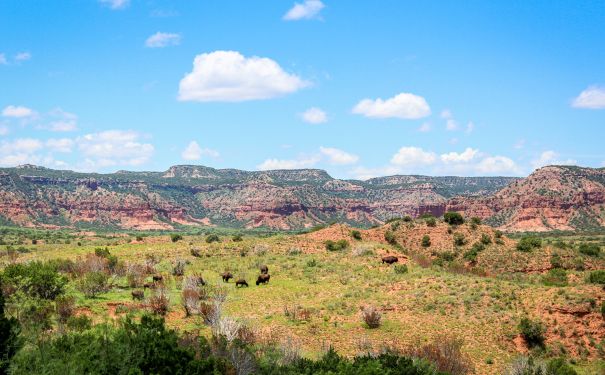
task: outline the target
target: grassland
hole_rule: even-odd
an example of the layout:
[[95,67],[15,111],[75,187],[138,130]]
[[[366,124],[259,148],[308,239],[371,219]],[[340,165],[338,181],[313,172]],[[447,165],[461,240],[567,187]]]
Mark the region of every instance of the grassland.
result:
[[[402,349],[431,341],[447,335],[463,339],[465,353],[471,358],[477,374],[500,374],[515,357],[530,352],[545,356],[565,356],[571,358],[580,373],[597,374],[605,372],[605,322],[599,310],[605,299],[601,286],[586,283],[586,276],[591,270],[603,268],[603,256],[590,257],[577,253],[576,244],[588,241],[603,245],[603,236],[567,236],[546,238],[542,247],[527,254],[515,251],[516,240],[503,237],[499,244],[489,243],[473,265],[463,261],[462,255],[485,233],[495,240],[497,235],[490,227],[473,228],[467,224],[452,229],[444,222],[430,228],[421,221],[360,231],[362,240],[353,239],[350,228],[337,225],[308,234],[266,236],[244,235],[242,241],[234,242],[230,236],[221,236],[219,242],[207,243],[204,235],[191,235],[173,243],[168,235],[137,237],[121,234],[100,236],[78,233],[48,240],[39,239],[35,245],[22,234],[5,234],[2,258],[3,264],[34,260],[77,259],[93,253],[97,247],[105,247],[123,263],[139,263],[152,256],[159,260],[154,273],[164,275],[172,304],[166,318],[167,324],[182,331],[199,331],[210,334],[199,316],[186,317],[180,302],[182,277],[171,276],[173,265],[180,259],[187,260],[185,274],[201,274],[207,282],[228,292],[225,307],[227,313],[242,320],[255,331],[258,341],[293,340],[307,357],[316,357],[330,345],[348,356],[383,347]],[[131,290],[124,276],[111,276],[111,291],[87,299],[70,281],[68,294],[76,296],[77,313],[87,315],[99,322],[115,318],[127,312],[138,314],[145,310],[145,301],[132,301]],[[529,349],[519,334],[518,323],[524,317],[540,320],[547,328],[545,349]],[[568,263],[565,282],[554,285],[548,282],[549,261],[555,253]],[[360,309],[368,306],[376,307],[382,313],[382,326],[370,330],[360,319]],[[224,270],[249,281],[250,288],[236,288],[233,282],[223,283],[219,275]],[[260,264],[267,264],[272,278],[268,285],[254,286]],[[324,241],[346,239],[350,245],[343,251],[326,251]],[[381,255],[396,254],[408,270],[380,263]],[[454,233],[465,233],[466,244],[459,246],[452,245]],[[432,246],[422,246],[419,239],[430,234]],[[390,243],[384,240],[386,231],[393,231],[395,240]],[[575,259],[582,259],[584,267],[573,267]],[[527,264],[547,264],[543,267],[526,268]],[[193,257],[190,249],[196,249],[200,256]]]

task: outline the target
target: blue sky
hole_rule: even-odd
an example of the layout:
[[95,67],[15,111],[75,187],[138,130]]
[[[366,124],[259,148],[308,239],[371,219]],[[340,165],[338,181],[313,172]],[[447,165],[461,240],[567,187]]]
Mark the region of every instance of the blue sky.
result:
[[338,178],[364,178],[391,174],[472,175],[527,175],[536,167],[549,164],[574,164],[597,167],[605,166],[605,4],[601,1],[445,1],[245,0],[235,1],[83,0],[39,1],[3,0],[0,4],[0,166],[34,163],[54,168],[107,172],[118,170],[163,170],[174,164],[200,164],[220,168],[260,169],[321,168]]

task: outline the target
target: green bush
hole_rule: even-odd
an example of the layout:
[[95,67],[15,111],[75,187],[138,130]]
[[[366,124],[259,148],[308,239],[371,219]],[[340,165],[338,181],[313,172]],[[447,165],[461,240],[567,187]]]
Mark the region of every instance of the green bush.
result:
[[556,253],[552,254],[550,259],[550,263],[553,268],[564,268],[563,265],[563,261],[560,255]]
[[425,235],[422,237],[421,244],[423,247],[430,247],[431,245],[431,240],[429,236],[427,235]]
[[446,212],[444,215],[444,221],[449,224],[452,225],[460,225],[464,223],[464,221],[463,217],[460,213],[456,212],[453,212],[449,211],[451,212]]
[[548,271],[548,273],[542,277],[543,283],[548,286],[560,286],[560,287],[568,285],[567,272],[563,269],[559,268],[555,268]]
[[521,320],[518,326],[520,333],[530,347],[543,346],[545,340],[544,335],[546,331],[542,323],[538,321],[534,321],[524,316]]
[[233,236],[232,239],[233,242],[239,242],[243,241],[243,236],[241,234],[237,234]]
[[393,269],[396,274],[403,274],[408,273],[408,269],[407,265],[403,264],[404,265],[395,265]]
[[492,243],[492,241],[491,237],[487,234],[483,233],[485,234],[482,234],[480,241],[483,245],[488,245]]
[[360,231],[358,230],[352,230],[351,232],[351,236],[356,240],[362,240],[362,236]]
[[575,369],[568,364],[564,358],[555,358],[548,361],[546,365],[546,375],[578,375]]
[[503,235],[502,231],[498,230],[495,230],[494,235],[496,239],[499,239],[503,237]]
[[540,248],[542,245],[542,241],[540,238],[533,236],[523,236],[519,241],[516,246],[516,249],[519,251],[526,252],[530,252],[535,249]]
[[463,233],[454,233],[454,245],[457,246],[464,246],[466,243],[466,239]]
[[15,291],[19,290],[33,298],[39,298],[49,300],[53,300],[64,293],[64,289],[68,279],[58,273],[56,263],[35,261],[25,264],[11,264],[6,267],[2,275],[0,282],[8,287],[8,289]]
[[207,243],[220,242],[220,237],[216,234],[210,234],[206,237],[205,242]]
[[8,373],[8,369],[10,362],[22,345],[22,340],[19,335],[20,333],[20,325],[15,317],[8,318],[5,316],[4,309],[5,304],[2,292],[2,285],[0,285],[0,374],[4,374]]
[[84,275],[77,283],[76,288],[81,292],[88,298],[93,298],[102,293],[108,291],[108,277],[106,273],[100,272],[89,272]]
[[110,252],[108,248],[106,247],[104,248],[95,248],[95,255],[99,257],[106,258],[110,256]]
[[583,243],[578,247],[579,252],[585,255],[590,256],[596,257],[600,255],[601,250],[599,246],[597,244],[587,243]]
[[183,239],[183,236],[180,234],[171,234],[170,237],[172,242],[176,243],[177,242]]
[[384,235],[385,239],[388,243],[392,245],[396,245],[397,243],[397,241],[395,235],[392,231],[388,230],[387,230]]
[[485,250],[485,244],[484,246],[482,242],[477,242],[464,254],[463,258],[471,262],[476,262],[479,253]]
[[343,239],[336,241],[328,240],[325,242],[325,246],[328,251],[339,251],[347,249],[350,245],[348,241],[347,241]]
[[605,270],[597,270],[591,272],[588,277],[588,281],[591,283],[596,284],[600,284],[605,285]]
[[430,217],[426,219],[425,218],[426,225],[429,227],[436,227],[436,225],[437,223],[435,218],[434,217]]

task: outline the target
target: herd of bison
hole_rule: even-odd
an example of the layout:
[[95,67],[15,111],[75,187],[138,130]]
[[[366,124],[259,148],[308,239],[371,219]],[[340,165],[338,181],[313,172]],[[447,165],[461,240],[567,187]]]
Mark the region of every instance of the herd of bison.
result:
[[[260,265],[260,273],[256,281],[256,286],[269,283],[270,279],[269,269],[267,265]],[[153,288],[155,287],[156,283],[163,282],[163,275],[153,275],[153,283],[146,283],[143,285],[144,289]],[[398,262],[399,261],[398,257],[390,255],[382,257],[382,263],[390,265]],[[131,292],[133,300],[142,300],[144,297],[144,290],[135,290]],[[230,279],[235,278],[231,272],[225,271],[221,275],[223,282],[228,283]],[[236,287],[248,287],[249,285],[244,278],[240,278],[235,281]],[[200,275],[197,282],[201,287],[207,284]]]

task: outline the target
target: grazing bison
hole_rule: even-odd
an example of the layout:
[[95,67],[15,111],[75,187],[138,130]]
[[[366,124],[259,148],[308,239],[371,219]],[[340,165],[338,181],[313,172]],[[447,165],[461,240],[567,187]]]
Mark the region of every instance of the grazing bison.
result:
[[196,279],[196,284],[199,286],[205,286],[206,284],[206,283],[202,276],[197,276]]
[[268,266],[266,265],[262,265],[261,264],[260,269],[261,274],[268,274]]
[[131,293],[133,301],[134,300],[143,300],[144,298],[144,290],[133,290]]
[[243,279],[241,278],[236,281],[236,287],[243,287],[243,286],[247,287],[249,286],[248,283]]
[[155,288],[155,284],[151,283],[144,283],[143,286],[144,289],[153,289]]
[[382,262],[383,264],[386,263],[390,265],[398,262],[398,258],[395,256],[384,256],[386,257],[382,257]]
[[159,282],[163,281],[163,276],[161,275],[155,275],[151,278],[153,278],[153,282]]
[[256,283],[257,286],[261,284],[265,284],[269,282],[270,278],[270,275],[268,274],[262,274],[258,276]]
[[225,272],[221,274],[221,276],[224,282],[229,282],[229,279],[232,279],[234,276],[229,272]]

